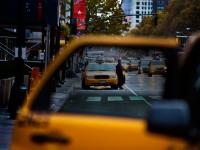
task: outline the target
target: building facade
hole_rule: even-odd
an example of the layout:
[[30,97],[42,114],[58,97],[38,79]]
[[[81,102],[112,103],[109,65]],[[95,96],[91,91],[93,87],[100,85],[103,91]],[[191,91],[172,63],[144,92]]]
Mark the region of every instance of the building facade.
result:
[[169,0],[157,0],[157,11],[163,11],[166,7],[168,4]]
[[122,3],[122,9],[123,9],[127,19],[131,24],[131,28],[135,28],[140,22],[141,24],[142,19],[144,16],[148,16],[152,14],[153,10],[153,0],[123,0]]
[[153,9],[153,1],[151,0],[133,0],[133,14],[137,14],[134,16],[133,17],[132,25],[135,27],[140,23],[141,23],[142,20],[144,16],[151,16]]

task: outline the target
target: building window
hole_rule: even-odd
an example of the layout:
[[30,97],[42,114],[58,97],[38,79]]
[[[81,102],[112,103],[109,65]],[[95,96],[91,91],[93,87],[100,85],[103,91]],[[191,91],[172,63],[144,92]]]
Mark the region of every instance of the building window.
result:
[[138,7],[137,5],[136,9],[140,9],[139,5]]
[[147,3],[145,1],[145,5],[147,5]]
[[139,23],[139,20],[136,20],[136,23]]
[[142,2],[142,5],[144,5],[144,2]]
[[140,2],[137,2],[136,5],[140,5]]
[[139,15],[136,15],[136,18],[139,18]]
[[139,11],[136,11],[136,14],[139,14]]

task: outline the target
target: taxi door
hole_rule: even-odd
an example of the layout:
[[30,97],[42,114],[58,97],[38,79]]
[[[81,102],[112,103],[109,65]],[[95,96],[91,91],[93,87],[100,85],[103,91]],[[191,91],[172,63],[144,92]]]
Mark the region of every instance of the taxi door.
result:
[[172,138],[168,138],[156,135],[151,134],[146,131],[146,127],[145,122],[141,120],[120,118],[111,117],[95,116],[84,115],[68,114],[42,114],[34,113],[18,119],[15,123],[12,140],[10,150],[40,150],[38,149],[46,150],[109,150],[111,149],[120,150],[124,149],[129,150],[137,149],[160,150],[164,150],[172,148],[183,148],[184,146],[183,142]]

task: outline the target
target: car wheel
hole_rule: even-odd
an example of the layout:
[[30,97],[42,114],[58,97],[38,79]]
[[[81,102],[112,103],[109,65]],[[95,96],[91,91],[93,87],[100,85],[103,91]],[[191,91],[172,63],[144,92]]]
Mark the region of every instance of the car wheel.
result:
[[138,74],[141,74],[142,73],[141,69],[138,69]]
[[118,89],[118,86],[116,85],[110,87],[113,89]]
[[89,89],[89,86],[86,86],[84,80],[82,80],[82,88],[85,89]]
[[152,73],[148,73],[148,76],[151,77],[152,77]]

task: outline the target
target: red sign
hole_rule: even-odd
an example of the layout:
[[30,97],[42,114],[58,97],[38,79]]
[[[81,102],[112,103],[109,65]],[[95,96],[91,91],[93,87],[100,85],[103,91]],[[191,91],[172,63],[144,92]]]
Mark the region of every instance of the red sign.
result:
[[43,5],[42,0],[38,0],[38,13],[37,18],[40,22],[42,20],[43,10]]
[[78,19],[77,20],[77,30],[85,30],[85,26],[86,10],[86,0],[74,0],[74,16],[73,14],[74,18]]

